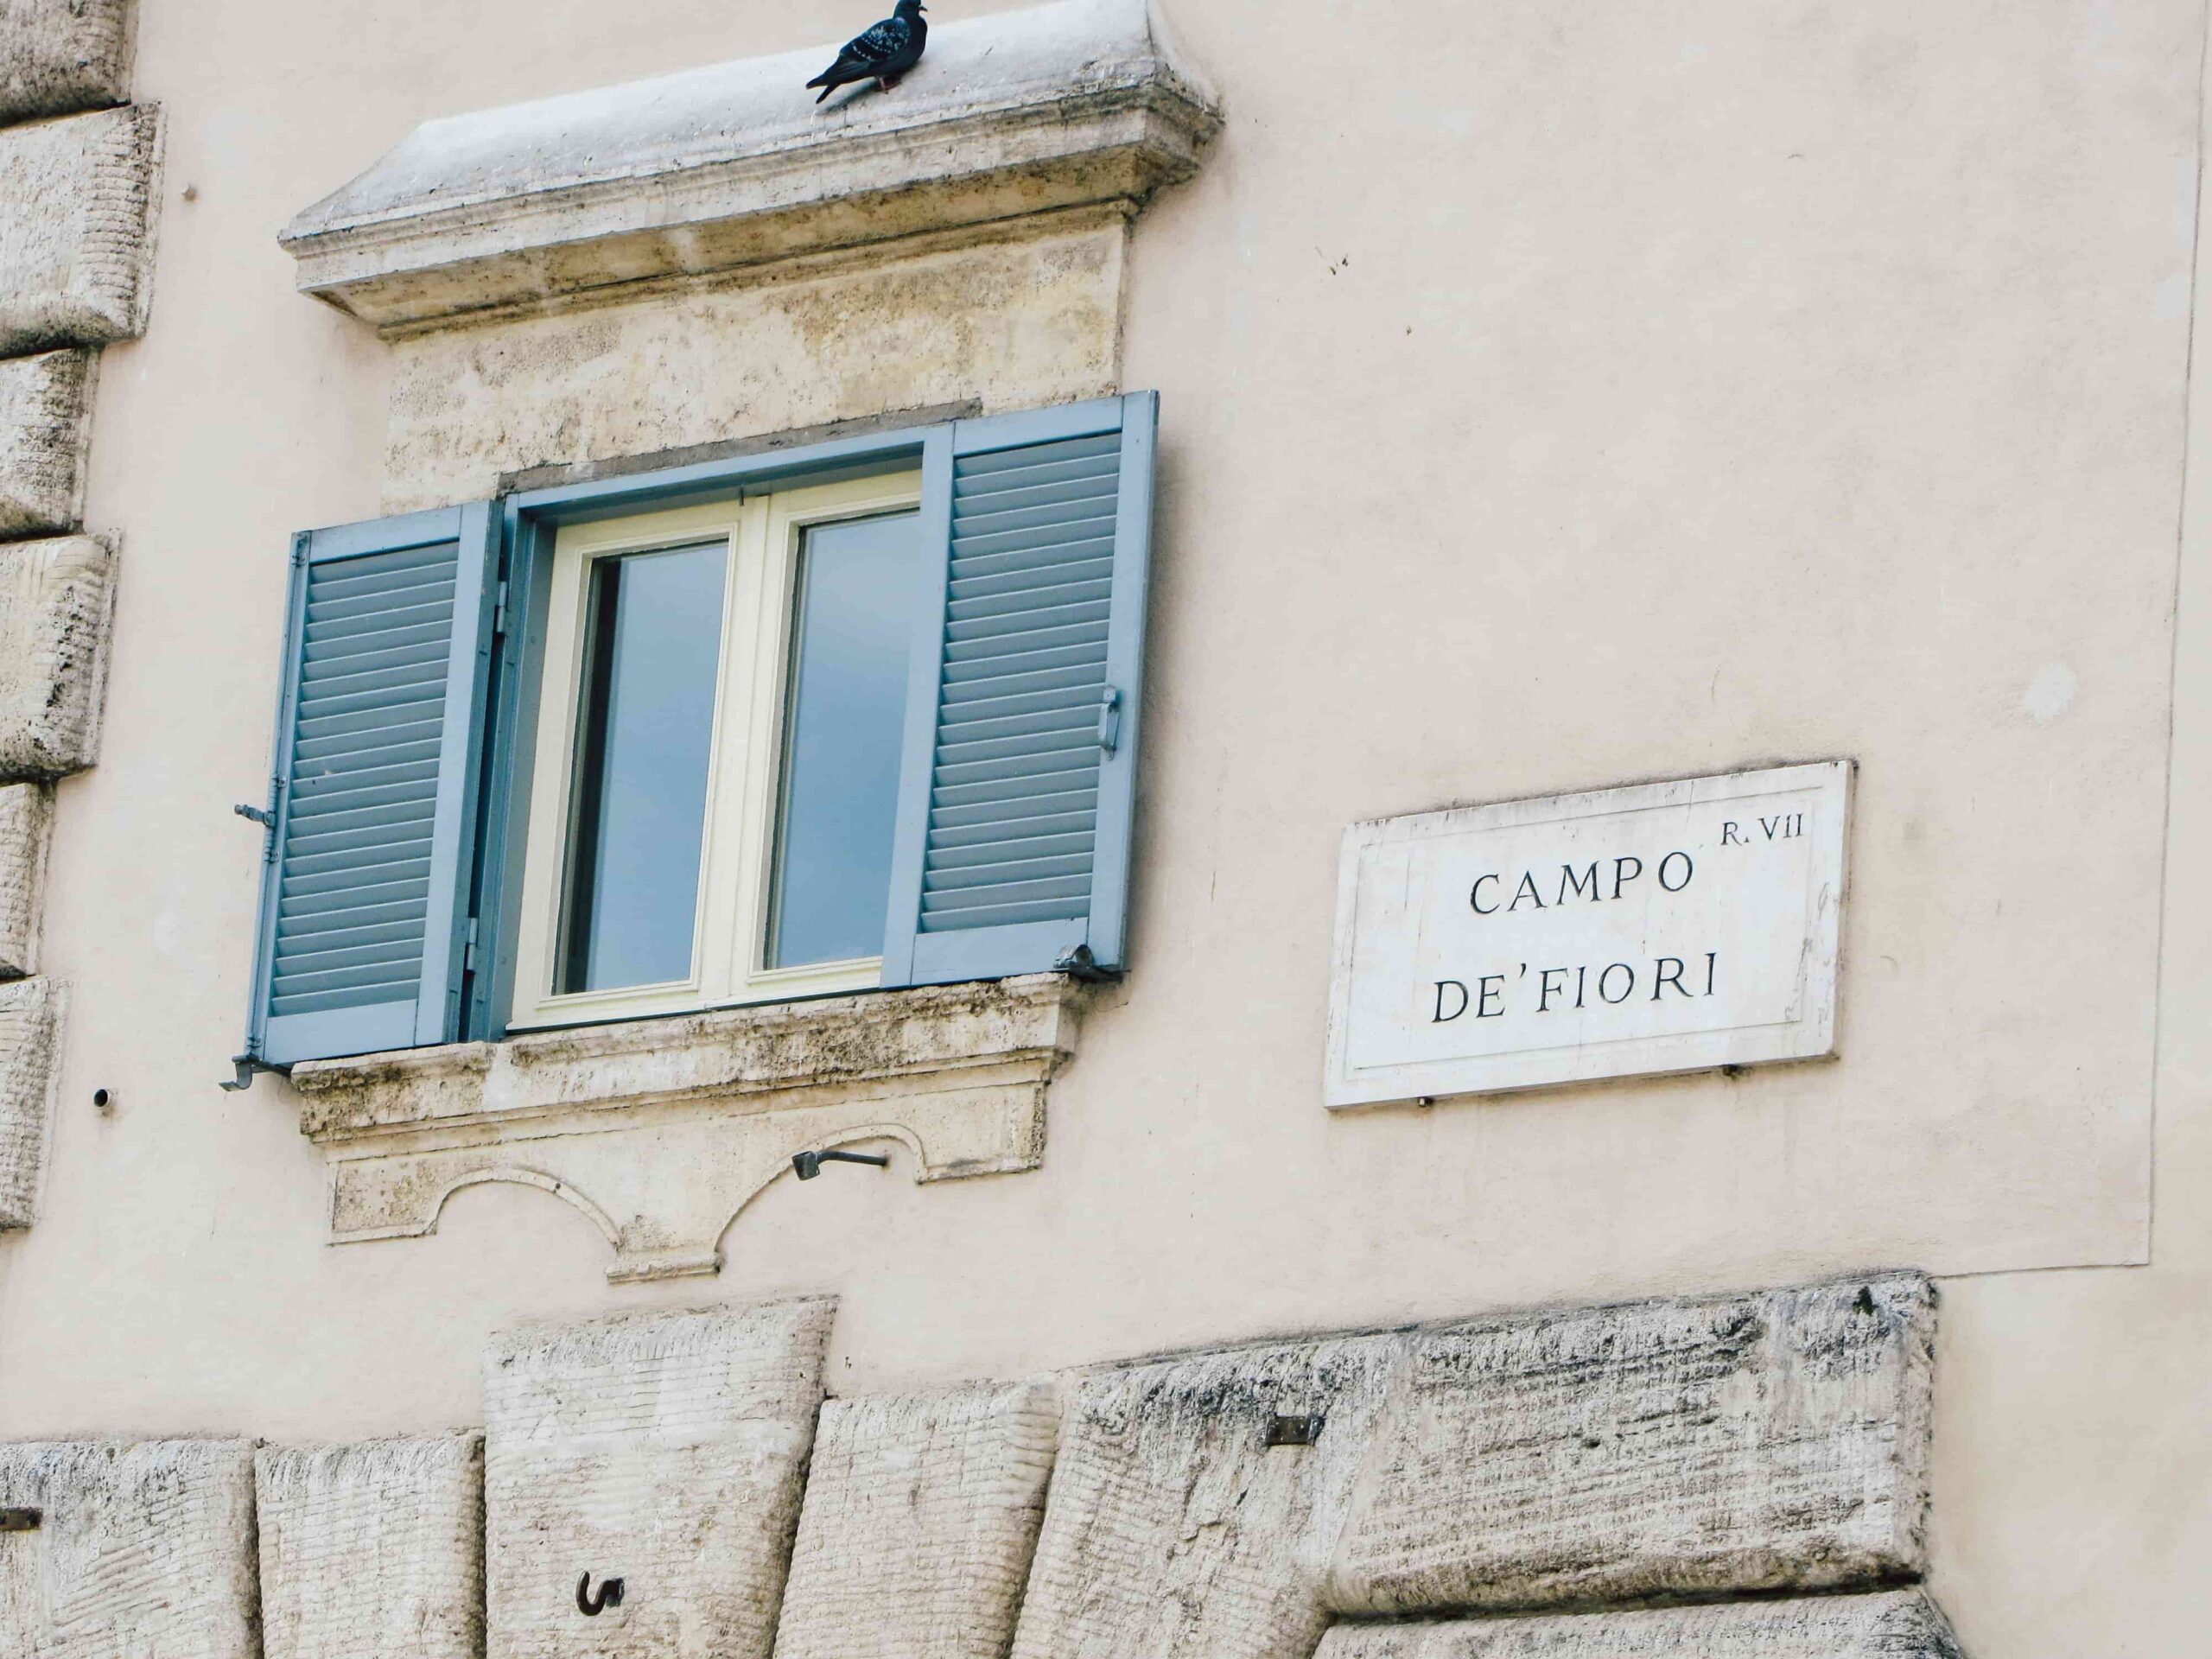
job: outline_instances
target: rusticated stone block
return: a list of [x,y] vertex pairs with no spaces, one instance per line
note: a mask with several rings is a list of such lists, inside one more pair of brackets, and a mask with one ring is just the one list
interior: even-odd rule
[[86,351],[64,351],[0,360],[0,539],[72,531],[81,522],[85,464],[90,434],[89,409],[97,366],[97,353]]
[[[1095,1373],[1077,1380],[1070,1400],[1048,1505],[1014,1643],[1014,1659],[1101,1659],[1138,1653],[1153,1659],[1307,1659],[1330,1619],[1317,1593],[1329,1548],[1379,1439],[1404,1355],[1399,1338],[1368,1337],[1202,1354]],[[1325,1427],[1313,1446],[1269,1445],[1276,1420],[1320,1415]]]
[[65,994],[48,979],[29,979],[0,987],[0,1230],[29,1228],[35,1220],[50,1122],[60,1024],[65,1009]]
[[97,755],[100,710],[104,696],[115,560],[113,550],[99,537],[74,537],[0,546],[0,782],[54,778],[89,767]]
[[[835,1300],[797,1300],[745,1307],[629,1317],[572,1326],[524,1329],[494,1338],[486,1357],[486,1586],[488,1649],[496,1659],[768,1659],[823,1390],[824,1356]],[[588,1620],[577,1614],[580,1575],[625,1580],[625,1600]]]
[[118,104],[128,97],[134,45],[134,0],[0,0],[0,124]]
[[0,1445],[0,1506],[36,1508],[43,1516],[36,1530],[0,1535],[0,1650],[16,1659],[260,1659],[256,1629],[253,1456],[250,1444],[239,1441]]
[[1409,1332],[1197,1355],[1095,1373],[1077,1383],[1014,1651],[1017,1659],[1067,1659],[1130,1651],[1211,1659],[1304,1659],[1332,1614],[1393,1615],[1528,1609],[1675,1595],[1872,1587],[1923,1571],[1934,1296],[1924,1278],[1898,1275],[1745,1296],[1528,1314]]
[[0,980],[19,978],[35,971],[51,817],[51,797],[43,785],[19,784],[0,787]]
[[776,1659],[1002,1659],[1011,1641],[1052,1471],[1059,1419],[1057,1393],[1049,1383],[970,1386],[940,1395],[832,1401],[823,1408],[775,1649]]
[[1538,1314],[1422,1332],[1412,1338],[1390,1430],[1335,1548],[1325,1595],[1336,1611],[1396,1615],[1459,1609],[1506,1610],[1672,1596],[1874,1586],[1923,1572],[1934,1329],[1934,1287],[1919,1275],[1897,1275],[1758,1294]]
[[135,337],[143,332],[150,288],[151,220],[161,126],[158,109],[143,105],[0,130],[0,356]]
[[396,1440],[311,1449],[264,1449],[256,1458],[263,1643],[265,1659],[480,1659],[483,1653],[483,1445],[480,1434],[468,1433],[433,1439]]
[[1942,1614],[1922,1592],[1916,1591],[1556,1617],[1525,1617],[1463,1622],[1336,1626],[1325,1637],[1317,1659],[1961,1659],[1960,1649]]

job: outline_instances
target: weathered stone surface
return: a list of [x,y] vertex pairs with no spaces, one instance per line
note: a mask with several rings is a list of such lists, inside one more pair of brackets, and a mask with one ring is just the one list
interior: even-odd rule
[[1325,1595],[1338,1611],[1387,1614],[1455,1609],[1512,1609],[1675,1595],[1863,1587],[1923,1571],[1934,1333],[1934,1287],[1920,1275],[1895,1275],[1758,1294],[1536,1314],[1421,1333],[1411,1340],[1388,1438],[1336,1544]]
[[97,354],[87,351],[62,351],[0,361],[0,538],[73,531],[82,516],[85,464],[90,434],[89,408],[97,365]]
[[706,272],[1103,202],[1134,208],[1161,185],[1189,175],[1221,122],[1217,98],[1177,51],[1147,0],[1065,0],[1060,3],[947,22],[931,29],[928,54],[891,98],[860,96],[820,109],[802,85],[835,47],[744,60],[425,124],[359,177],[296,217],[282,238],[300,264],[299,286],[378,326],[411,325],[635,281]]
[[104,696],[116,556],[106,542],[90,537],[73,537],[0,546],[0,783],[58,777],[92,766],[97,755],[100,712]]
[[135,35],[133,0],[0,0],[0,123],[16,122],[118,103],[128,97]]
[[480,1659],[484,1650],[483,1579],[483,1446],[480,1435],[468,1434],[304,1449],[264,1449],[256,1459],[264,1659]]
[[253,1454],[243,1441],[169,1441],[137,1443],[29,1443],[0,1446],[0,1506],[37,1508],[44,1517],[35,1531],[0,1535],[0,1650],[14,1659],[260,1659],[257,1637]]
[[159,110],[143,105],[0,130],[0,356],[70,345],[95,345],[143,334],[151,286],[151,222],[161,128]]
[[[568,1327],[526,1329],[495,1338],[486,1355],[486,1593],[489,1651],[493,1659],[768,1659],[823,1390],[823,1360],[835,1300],[798,1300],[739,1308],[632,1317]],[[587,1621],[577,1613],[578,1580],[625,1579],[624,1602]]]
[[66,1010],[66,992],[49,980],[37,977],[0,986],[0,1230],[30,1227],[35,1219],[51,1122],[60,1025]]
[[944,1394],[831,1401],[823,1409],[775,1649],[776,1659],[1002,1659],[1012,1638],[1053,1463],[1059,1416],[1057,1392],[1049,1383],[970,1386]]
[[[1863,1587],[1917,1574],[1923,1568],[1934,1295],[1925,1279],[1899,1275],[1745,1296],[1522,1315],[1408,1332],[1192,1356],[1094,1373],[1077,1384],[1014,1651],[1017,1659],[1065,1659],[1119,1652],[1280,1659],[1308,1654],[1332,1613],[1395,1614],[1530,1608],[1677,1594]],[[1270,1420],[1319,1413],[1325,1425],[1312,1446],[1268,1445]]]
[[795,1152],[892,1138],[912,1152],[918,1182],[1033,1170],[1041,1161],[1047,1087],[1076,1046],[1084,990],[1063,976],[1035,976],[1000,982],[917,989],[524,1034],[498,1044],[470,1044],[296,1066],[291,1082],[305,1097],[302,1128],[333,1160],[333,1238],[348,1243],[431,1234],[448,1198],[467,1185],[503,1181],[546,1190],[583,1213],[615,1249],[609,1278],[624,1281],[715,1273],[721,1261],[718,1240],[743,1205],[772,1180],[788,1175]]
[[[1166,1659],[1307,1659],[1329,1620],[1318,1593],[1329,1549],[1379,1439],[1405,1351],[1400,1338],[1358,1337],[1192,1356],[1092,1374],[1076,1382],[1014,1652],[1014,1659],[1098,1659],[1135,1653]],[[1321,1414],[1326,1427],[1313,1446],[1268,1445],[1274,1419]]]
[[44,785],[28,783],[0,786],[0,979],[19,978],[35,971],[51,817],[51,797]]
[[1525,1617],[1464,1622],[1340,1625],[1332,1628],[1320,1647],[1319,1659],[1960,1659],[1960,1649],[1942,1613],[1923,1592],[1916,1591],[1555,1617]]
[[1120,391],[1120,320],[1128,226],[1118,213],[1055,217],[1028,228],[902,244],[896,253],[838,257],[746,279],[715,278],[612,305],[433,331],[395,341],[385,506],[393,511],[493,493],[503,474],[547,465],[610,459],[972,399],[985,412],[1058,404]]

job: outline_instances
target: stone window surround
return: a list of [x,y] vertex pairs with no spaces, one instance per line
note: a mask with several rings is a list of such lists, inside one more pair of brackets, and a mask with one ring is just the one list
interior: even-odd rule
[[[819,66],[815,48],[428,123],[283,231],[301,289],[402,342],[476,335],[508,320],[588,308],[648,308],[674,286],[704,288],[745,270],[803,270],[849,254],[906,270],[961,248],[1100,222],[1125,227],[1160,188],[1190,177],[1223,123],[1218,93],[1174,43],[1152,0],[1061,0],[939,26],[923,64],[890,96],[863,90],[817,108],[802,84]],[[1035,1169],[1041,1160],[1048,1085],[1074,1052],[1089,986],[1051,973],[1001,982],[894,990],[577,1027],[293,1067],[303,1131],[329,1160],[333,1243],[430,1235],[454,1192],[488,1182],[537,1186],[575,1207],[609,1242],[616,1283],[715,1274],[731,1220],[800,1153],[871,1140],[902,1142],[923,1183]],[[907,416],[849,412],[868,424],[906,428],[929,404],[1005,402],[1008,391],[971,369],[942,387],[912,376]],[[1030,365],[1012,406],[1036,406],[1113,388],[1067,388]],[[564,457],[520,451],[502,457],[500,482],[543,486]],[[780,448],[801,436],[768,426],[727,434],[734,448]],[[593,458],[590,468],[626,474],[638,464]]]
[[753,1197],[791,1169],[794,1154],[872,1141],[900,1142],[920,1184],[1033,1170],[1042,1162],[1048,1086],[1074,1053],[1090,988],[1065,975],[1046,974],[997,982],[896,990],[575,1027],[294,1066],[290,1082],[302,1099],[302,1129],[331,1163],[331,1243],[348,1243],[430,1236],[451,1196],[469,1185],[504,1183],[538,1188],[569,1204],[594,1224],[615,1253],[607,1275],[616,1284],[716,1274],[721,1266],[721,1236]]

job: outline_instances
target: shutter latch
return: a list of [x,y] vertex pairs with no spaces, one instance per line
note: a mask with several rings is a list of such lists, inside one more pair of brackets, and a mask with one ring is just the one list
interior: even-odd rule
[[277,810],[282,796],[282,779],[271,778],[268,807],[261,808],[244,804],[235,804],[233,809],[235,815],[258,823],[264,830],[264,862],[274,862],[276,850]]
[[1097,740],[1100,748],[1109,756],[1116,752],[1121,732],[1122,694],[1118,688],[1108,684],[1102,690]]

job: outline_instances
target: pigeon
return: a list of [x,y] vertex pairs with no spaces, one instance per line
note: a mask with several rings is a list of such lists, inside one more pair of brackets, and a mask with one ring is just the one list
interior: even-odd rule
[[844,84],[875,79],[880,91],[889,91],[918,63],[925,50],[928,25],[921,15],[926,10],[921,0],[897,0],[893,16],[876,23],[846,44],[830,67],[805,84],[808,88],[822,87],[817,105]]

